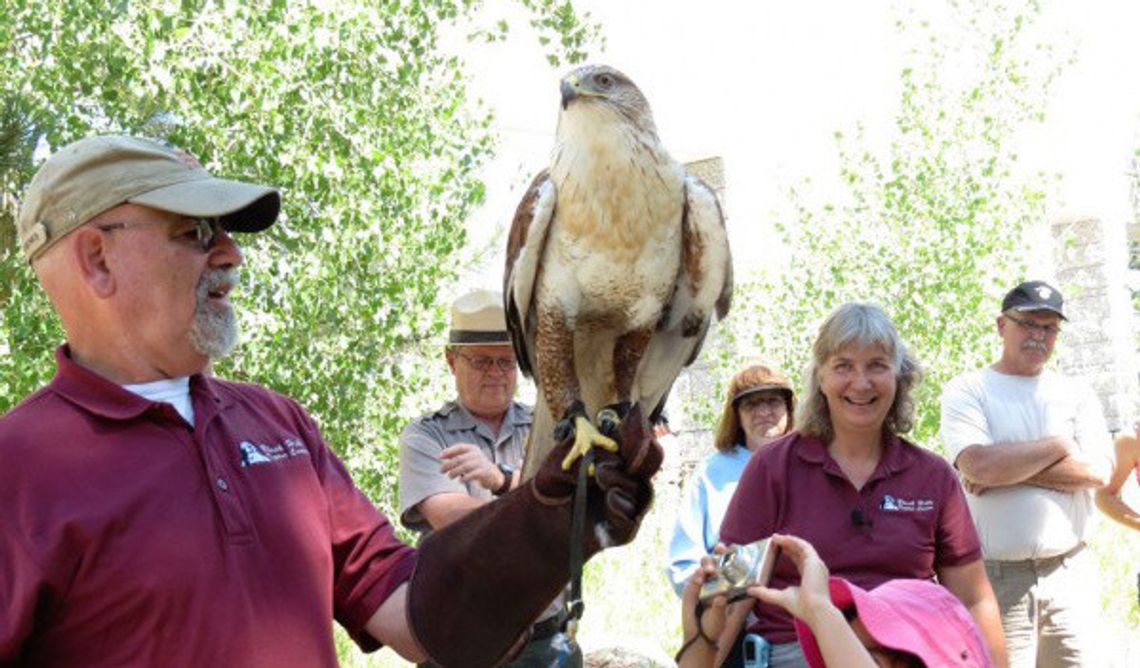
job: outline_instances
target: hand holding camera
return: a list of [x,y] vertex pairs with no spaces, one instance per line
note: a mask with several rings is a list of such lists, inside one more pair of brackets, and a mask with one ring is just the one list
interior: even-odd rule
[[750,586],[765,586],[769,583],[779,550],[778,546],[766,538],[749,544],[729,546],[723,553],[715,556],[714,573],[705,580],[700,589],[700,600],[702,604],[707,604],[718,596],[723,596],[730,602],[746,597]]
[[749,594],[761,601],[782,607],[795,617],[811,622],[819,612],[832,606],[829,589],[829,570],[811,544],[795,536],[775,534],[771,538],[774,548],[780,549],[795,565],[800,575],[800,583],[777,590],[765,586],[753,588]]
[[[711,666],[718,650],[717,643],[726,621],[726,606],[729,601],[746,597],[750,586],[768,584],[779,548],[766,539],[750,544],[728,546],[718,544],[713,555],[704,557],[700,568],[690,579],[684,591],[682,601],[683,632],[686,639],[675,659],[682,668]],[[752,662],[745,665],[764,666],[766,661],[766,642],[763,648],[753,645]]]

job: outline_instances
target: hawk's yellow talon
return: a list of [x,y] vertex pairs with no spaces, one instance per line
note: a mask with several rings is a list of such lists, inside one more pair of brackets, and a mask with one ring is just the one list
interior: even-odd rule
[[[582,416],[578,416],[574,418],[575,424],[575,442],[562,462],[562,470],[569,470],[575,460],[583,456],[592,447],[599,447],[616,453],[619,447],[617,442],[601,434],[588,419]],[[595,472],[592,464],[587,471],[590,476]]]

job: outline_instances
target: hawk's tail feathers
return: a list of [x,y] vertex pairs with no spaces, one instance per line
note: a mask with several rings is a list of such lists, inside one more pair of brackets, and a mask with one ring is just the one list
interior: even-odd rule
[[548,455],[555,447],[553,433],[555,421],[551,415],[540,388],[533,412],[533,420],[527,440],[525,457],[522,472],[522,482],[532,478]]

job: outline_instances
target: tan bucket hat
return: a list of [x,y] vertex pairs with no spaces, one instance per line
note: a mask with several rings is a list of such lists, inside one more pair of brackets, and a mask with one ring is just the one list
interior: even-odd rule
[[510,345],[510,340],[507,330],[503,307],[503,298],[500,292],[485,290],[475,290],[460,297],[453,304],[451,310],[451,328],[449,336],[449,345],[455,346],[472,345]]
[[213,177],[189,152],[152,140],[127,136],[96,136],[77,141],[62,148],[45,161],[28,186],[16,223],[18,239],[26,259],[33,261],[69,233],[100,213],[124,203],[131,203],[192,217],[219,217],[227,231],[259,232],[274,223],[280,208],[280,195],[276,188]]
[[794,392],[790,383],[786,376],[778,370],[760,364],[756,364],[745,369],[737,374],[732,380],[730,386],[731,400],[734,405],[748,395],[770,390],[777,390],[783,393],[791,402],[794,398]]

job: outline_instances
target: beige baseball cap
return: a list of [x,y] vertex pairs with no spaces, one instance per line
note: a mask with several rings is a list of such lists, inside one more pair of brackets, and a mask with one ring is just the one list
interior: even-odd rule
[[510,340],[507,330],[503,307],[502,293],[486,290],[475,290],[460,297],[453,304],[451,310],[451,327],[449,337],[449,345],[510,345]]
[[275,188],[213,177],[189,152],[152,140],[127,136],[97,136],[80,140],[66,146],[49,157],[39,169],[27,188],[16,223],[19,243],[28,261],[33,261],[69,233],[104,211],[126,202],[193,217],[220,217],[226,231],[258,232],[273,224],[280,210],[280,194]]

